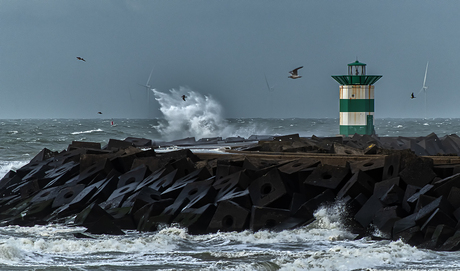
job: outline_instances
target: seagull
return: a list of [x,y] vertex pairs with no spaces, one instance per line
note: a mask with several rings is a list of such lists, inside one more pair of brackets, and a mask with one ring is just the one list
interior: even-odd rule
[[416,98],[414,95],[414,93],[412,91],[411,98],[412,99]]
[[303,77],[298,75],[298,70],[304,67],[302,66],[300,67],[299,67],[289,72],[291,75],[287,78],[297,79]]
[[186,101],[186,97],[188,96],[185,95],[180,96],[182,97],[183,101]]
[[87,61],[81,57],[76,57],[77,59],[85,62]]
[[98,114],[102,114],[102,112],[98,112]]

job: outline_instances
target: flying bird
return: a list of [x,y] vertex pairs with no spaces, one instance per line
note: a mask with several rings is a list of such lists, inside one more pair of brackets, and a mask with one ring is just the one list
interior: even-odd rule
[[102,114],[102,112],[98,112],[98,114]]
[[81,57],[76,57],[77,59],[85,62],[87,61]]
[[186,101],[187,96],[185,95],[180,96],[182,97],[183,101]]
[[414,93],[412,91],[411,98],[412,99],[416,98],[414,95]]
[[304,67],[302,66],[300,67],[299,67],[289,72],[291,75],[287,78],[297,79],[303,77],[298,75],[298,70]]

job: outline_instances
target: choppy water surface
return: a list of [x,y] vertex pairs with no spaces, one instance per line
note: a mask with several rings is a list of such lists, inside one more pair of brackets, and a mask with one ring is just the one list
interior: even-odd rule
[[[414,248],[399,241],[375,241],[366,239],[354,240],[355,236],[346,229],[344,221],[345,209],[340,203],[318,209],[315,215],[317,220],[306,227],[278,232],[261,231],[254,233],[249,231],[211,234],[194,236],[189,234],[183,229],[173,226],[149,233],[128,231],[125,236],[113,236],[101,235],[83,239],[75,238],[74,233],[84,232],[84,228],[56,225],[25,227],[14,226],[0,227],[0,270],[342,270],[460,270],[460,252],[437,252]],[[56,151],[64,150],[73,141],[99,142],[103,146],[111,139],[124,139],[128,137],[148,138],[157,141],[167,141],[189,137],[199,138],[220,136],[224,138],[238,136],[247,138],[252,135],[284,135],[297,133],[301,136],[335,136],[339,129],[338,119],[310,119],[306,118],[272,119],[226,119],[222,117],[220,105],[213,99],[185,89],[181,89],[168,94],[154,92],[162,113],[162,118],[149,120],[117,119],[44,119],[0,120],[0,177],[26,163],[44,148]],[[405,136],[409,137],[426,136],[434,131],[439,137],[451,134],[460,134],[460,119],[377,119],[375,123],[376,133],[382,137]],[[187,102],[177,101],[181,94],[187,94]]]

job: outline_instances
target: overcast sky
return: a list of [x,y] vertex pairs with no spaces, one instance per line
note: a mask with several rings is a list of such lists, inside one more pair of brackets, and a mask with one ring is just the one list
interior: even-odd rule
[[[305,118],[338,118],[339,85],[330,76],[347,74],[347,64],[358,60],[367,64],[367,74],[384,75],[375,85],[375,118],[400,117],[415,118],[424,116],[424,99],[422,93],[411,101],[410,94],[421,90],[426,65],[429,60],[427,80],[427,117],[460,117],[460,92],[458,88],[460,73],[460,1],[436,1],[308,0],[297,1],[245,0],[218,1],[214,0],[179,1],[169,0],[40,0],[0,0],[0,119],[13,118],[96,118],[99,110],[108,118],[144,118],[161,117],[158,104],[151,94],[148,102],[146,89],[138,84],[145,84],[153,67],[150,85],[159,91],[165,92],[184,86],[202,94],[209,95],[222,104],[224,117]],[[299,72],[302,78],[294,80],[288,78],[289,71],[299,66],[305,66]],[[268,91],[265,76],[274,91]],[[77,56],[83,57],[87,62],[76,60]]]

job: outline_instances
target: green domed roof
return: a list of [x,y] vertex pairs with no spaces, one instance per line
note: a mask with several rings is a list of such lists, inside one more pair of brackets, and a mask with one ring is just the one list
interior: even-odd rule
[[366,66],[366,64],[364,63],[362,63],[357,60],[354,62],[347,65],[350,66]]

